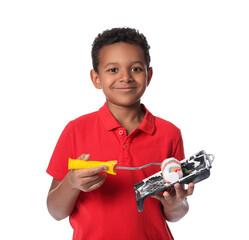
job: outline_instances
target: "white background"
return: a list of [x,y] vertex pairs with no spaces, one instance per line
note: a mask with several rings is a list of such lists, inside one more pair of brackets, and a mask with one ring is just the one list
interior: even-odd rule
[[90,54],[92,41],[98,33],[108,28],[125,26],[137,28],[146,35],[151,47],[152,65],[154,69],[153,80],[142,100],[152,113],[174,123],[182,130],[185,146],[185,155],[189,156],[202,149],[216,156],[210,178],[196,185],[195,192],[189,199],[190,211],[186,217],[177,223],[169,223],[176,240],[181,239],[248,239],[248,210],[248,180],[249,116],[248,112],[249,48],[249,13],[248,1],[235,0],[183,1],[152,0],[100,1],[95,0],[87,1],[26,1],[15,1],[7,0],[0,3],[0,91],[1,114],[0,135],[1,170],[0,179],[1,188],[0,209],[2,222],[0,234],[0,239],[71,239],[72,231],[67,219],[59,222],[51,218],[46,209],[46,197],[52,179],[45,172],[54,147],[61,132],[68,121],[86,113],[97,110],[104,102],[103,94],[92,86],[89,75],[91,64]]

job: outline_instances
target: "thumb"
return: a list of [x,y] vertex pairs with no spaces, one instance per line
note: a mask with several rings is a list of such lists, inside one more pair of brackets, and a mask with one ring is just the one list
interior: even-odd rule
[[84,154],[80,155],[77,159],[79,160],[83,160],[86,161],[90,159],[90,154]]
[[164,197],[160,194],[156,194],[158,195],[151,196],[151,197],[156,199],[160,201],[163,201],[164,199]]

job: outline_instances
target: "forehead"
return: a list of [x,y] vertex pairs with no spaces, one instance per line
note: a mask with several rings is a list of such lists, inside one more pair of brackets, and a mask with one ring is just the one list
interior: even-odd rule
[[132,44],[121,42],[117,43],[105,46],[100,50],[99,57],[99,65],[104,65],[110,63],[119,63],[119,64],[131,62],[142,62],[146,64],[144,52],[142,48],[138,45],[136,44]]

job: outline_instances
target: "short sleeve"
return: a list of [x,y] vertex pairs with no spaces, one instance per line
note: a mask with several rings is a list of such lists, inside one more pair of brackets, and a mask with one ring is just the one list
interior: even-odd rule
[[46,172],[53,177],[61,181],[62,181],[66,174],[69,172],[68,167],[68,161],[69,157],[73,156],[73,148],[72,137],[73,131],[71,121],[64,129],[60,136],[53,153],[51,158]]
[[173,155],[174,158],[180,161],[184,159],[185,158],[184,149],[183,141],[181,132],[179,129],[179,135],[177,139],[178,139],[175,146],[174,150]]

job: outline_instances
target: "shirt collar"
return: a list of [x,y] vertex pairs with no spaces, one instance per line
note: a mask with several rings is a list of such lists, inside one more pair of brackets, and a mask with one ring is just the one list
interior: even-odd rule
[[148,134],[149,135],[153,135],[155,131],[155,117],[150,113],[146,107],[142,104],[142,105],[146,112],[145,116],[142,122],[138,128],[139,129]]
[[100,118],[103,123],[105,128],[109,131],[113,130],[117,128],[121,127],[121,126],[111,113],[108,108],[106,103],[105,102],[104,106],[102,106],[99,110],[99,114]]
[[[100,118],[103,123],[105,128],[109,131],[111,131],[117,128],[122,127],[114,117],[109,110],[106,103],[99,109],[99,114]],[[142,105],[146,112],[145,116],[142,122],[138,128],[139,129],[144,132],[152,136],[155,131],[155,117],[148,111],[144,105]]]

